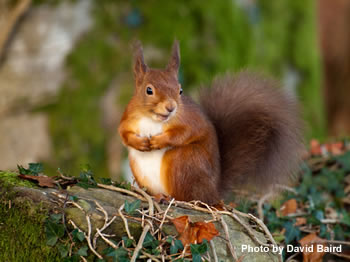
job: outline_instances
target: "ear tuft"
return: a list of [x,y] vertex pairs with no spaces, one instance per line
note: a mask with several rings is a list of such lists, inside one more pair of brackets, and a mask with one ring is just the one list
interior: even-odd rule
[[166,70],[172,72],[174,72],[176,75],[177,77],[180,65],[180,55],[179,44],[178,40],[175,40],[172,47],[171,57],[167,66]]
[[136,41],[134,45],[134,73],[136,78],[139,77],[143,77],[143,75],[147,72],[148,68],[144,61],[143,50],[142,45],[140,41]]

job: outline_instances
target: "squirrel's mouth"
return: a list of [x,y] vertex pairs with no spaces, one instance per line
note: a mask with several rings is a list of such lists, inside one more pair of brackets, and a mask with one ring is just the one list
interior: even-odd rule
[[171,113],[166,114],[162,114],[154,112],[155,116],[156,116],[157,120],[164,121],[168,120],[170,117]]
[[172,116],[174,116],[176,110],[172,111],[173,112],[162,113],[154,112],[156,111],[152,110],[151,109],[152,117],[155,121],[164,122],[168,121]]

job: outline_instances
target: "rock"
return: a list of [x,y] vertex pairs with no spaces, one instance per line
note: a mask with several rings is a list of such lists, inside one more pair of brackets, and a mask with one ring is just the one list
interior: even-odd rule
[[0,169],[4,170],[7,169],[14,169],[17,164],[26,165],[28,163],[41,161],[50,157],[52,149],[51,141],[48,132],[48,119],[46,115],[42,113],[32,114],[24,113],[14,116],[1,118],[0,125]]
[[[109,219],[116,215],[115,221],[102,232],[109,235],[114,235],[113,240],[118,241],[126,234],[124,222],[118,214],[118,210],[123,203],[127,200],[128,202],[135,201],[135,198],[121,193],[99,188],[93,188],[85,189],[75,186],[66,191],[62,190],[36,188],[14,187],[13,189],[16,194],[16,198],[11,201],[15,207],[17,198],[22,202],[26,199],[34,203],[46,206],[48,205],[55,210],[64,210],[66,224],[70,219],[81,229],[86,232],[88,231],[87,214],[90,218],[92,229],[92,236],[94,236],[97,228],[101,228],[105,222],[105,215],[98,207],[98,203],[108,214]],[[228,234],[231,242],[240,261],[278,261],[278,256],[270,252],[248,252],[241,249],[243,244],[253,247],[259,247],[238,222],[230,216],[222,214],[224,220],[228,227]],[[192,222],[213,220],[212,214],[195,210],[187,207],[185,208],[181,206],[181,201],[169,208],[167,215],[174,218],[185,215],[189,216]],[[231,254],[227,247],[226,236],[222,225],[219,221],[214,221],[216,229],[220,232],[220,236],[213,238],[212,242],[215,248],[218,259],[218,261],[233,261]],[[137,242],[143,228],[141,224],[141,214],[128,216],[127,215],[128,225],[131,234]],[[177,236],[176,230],[172,223],[167,220],[163,225],[162,232],[166,235]],[[62,204],[67,197],[67,194],[75,197],[75,203],[79,203],[85,211],[80,210],[77,206],[66,203]],[[256,231],[251,227],[253,234],[263,243],[267,242],[266,238],[263,233]],[[101,253],[101,249],[105,248],[105,243],[99,238],[97,245],[97,251]],[[248,220],[249,219],[236,213],[242,223],[249,224]],[[161,222],[153,218],[152,223],[155,231]],[[141,208],[148,209],[148,202],[141,202]],[[167,205],[159,205],[162,210],[166,210]],[[209,254],[213,262],[213,254],[210,247]],[[0,183],[2,178],[0,172]],[[0,197],[2,192],[0,186]],[[144,219],[149,219],[146,215]],[[59,193],[61,200],[58,199]],[[57,204],[61,201],[60,205]]]

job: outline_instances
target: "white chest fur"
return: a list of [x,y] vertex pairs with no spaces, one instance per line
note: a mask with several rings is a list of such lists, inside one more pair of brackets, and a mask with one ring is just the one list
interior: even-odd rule
[[[149,182],[146,186],[152,188],[147,188],[154,194],[162,193],[167,194],[166,190],[161,183],[161,165],[163,156],[167,149],[155,150],[148,152],[142,152],[132,148],[129,148],[129,158],[137,165],[137,169],[139,173],[136,175],[140,176],[140,180],[146,180]],[[150,137],[161,133],[163,129],[163,124],[159,122],[154,121],[149,118],[141,118],[138,123],[139,135],[143,137]]]

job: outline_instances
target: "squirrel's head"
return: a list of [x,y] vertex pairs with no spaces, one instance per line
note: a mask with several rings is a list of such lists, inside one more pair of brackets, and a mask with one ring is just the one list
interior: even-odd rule
[[156,121],[165,122],[175,115],[181,100],[182,89],[178,79],[178,73],[180,62],[179,44],[176,40],[173,45],[173,46],[170,60],[166,68],[162,70],[149,68],[144,61],[143,53],[141,45],[139,44],[135,53],[134,72],[135,82],[136,88],[134,97],[137,101],[137,103],[143,111],[144,114]]

